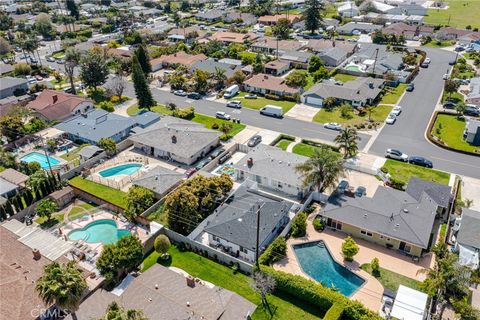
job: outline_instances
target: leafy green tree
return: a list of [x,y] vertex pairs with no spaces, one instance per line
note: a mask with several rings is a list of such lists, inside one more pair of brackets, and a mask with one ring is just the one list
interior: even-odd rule
[[244,73],[240,70],[236,70],[238,71],[235,71],[231,78],[228,80],[232,83],[236,83],[234,84],[241,85],[245,81],[246,77]]
[[219,128],[219,130],[223,133],[226,138],[227,138],[229,133],[232,129],[232,125],[228,123],[222,123]]
[[209,78],[208,72],[205,71],[200,69],[196,69],[194,72],[193,76],[194,90],[197,92],[202,93],[202,94],[207,92],[208,90],[208,76]]
[[114,140],[110,138],[101,138],[98,143],[98,146],[102,148],[108,155],[113,155],[117,152],[117,148],[116,144]]
[[169,238],[165,235],[162,234],[158,236],[157,237],[154,242],[154,248],[156,252],[163,256],[169,251],[171,244]]
[[151,207],[154,204],[155,200],[153,192],[150,190],[140,186],[131,186],[127,194],[127,209],[125,212],[126,217],[131,221],[135,221],[135,218],[141,214],[147,209]]
[[323,106],[326,110],[330,111],[331,110],[336,106],[337,102],[336,98],[332,97],[326,97],[323,102]]
[[309,60],[308,72],[311,73],[313,73],[320,69],[320,67],[322,67],[324,66],[324,62],[323,61],[319,56],[313,55]]
[[344,103],[339,107],[340,115],[342,118],[349,119],[351,118],[351,114],[353,110],[351,106],[348,104]]
[[26,63],[19,63],[14,65],[14,75],[17,76],[23,76],[30,75],[32,71],[31,66]]
[[34,26],[35,30],[39,33],[44,37],[48,37],[52,31],[53,29],[52,22],[48,14],[44,13],[39,13],[35,20]]
[[118,302],[112,302],[107,308],[105,316],[97,320],[148,320],[148,318],[144,316],[142,311],[140,310],[128,309],[130,310],[125,310],[116,303]]
[[352,128],[345,128],[340,131],[340,134],[335,137],[334,142],[343,150],[344,154],[344,158],[351,157],[355,156],[358,152],[358,141],[361,139],[358,135],[356,130]]
[[3,55],[11,52],[12,50],[12,48],[10,44],[4,37],[0,37],[0,55]]
[[74,0],[66,0],[65,2],[67,10],[69,11],[69,15],[73,17],[77,20],[80,18],[80,15],[78,7]]
[[215,67],[215,71],[212,76],[212,77],[216,82],[216,86],[215,84],[216,90],[220,90],[225,87],[225,82],[227,79],[226,74],[225,76],[226,70],[222,68]]
[[141,67],[141,68],[145,75],[145,77],[148,77],[149,73],[153,72],[152,71],[152,68],[149,57],[148,52],[143,45],[141,45],[135,50],[135,54]]
[[154,100],[149,86],[144,73],[138,59],[136,55],[134,55],[132,61],[132,78],[134,85],[135,92],[137,99],[139,108],[144,109],[150,110],[152,106],[156,104],[155,100]]
[[81,70],[80,71],[80,77],[84,84],[89,87],[94,89],[95,93],[97,91],[97,87],[105,83],[109,74],[109,70],[105,59],[103,55],[101,54],[89,51],[88,53],[84,54],[80,61]]
[[11,168],[15,167],[16,163],[15,160],[15,156],[11,153],[7,151],[7,150],[0,146],[0,166],[6,168]]
[[285,237],[281,236],[279,236],[272,242],[262,254],[259,258],[259,263],[262,265],[271,265],[275,262],[281,260],[286,254],[287,246]]
[[27,182],[27,184],[30,188],[34,189],[38,189],[40,186],[46,182],[48,178],[45,173],[45,172],[40,170],[36,172],[31,175],[30,176]]
[[97,260],[96,265],[102,276],[103,276],[108,280],[118,281],[124,274],[137,267],[141,262],[143,258],[143,247],[141,241],[137,238],[133,236],[124,236],[115,244],[105,244],[100,256]]
[[32,174],[40,170],[41,170],[41,166],[39,162],[35,161],[34,161],[27,163],[27,167],[30,174]]
[[[74,81],[74,73],[75,69],[80,63],[82,56],[82,55],[79,49],[75,47],[69,47],[65,52],[65,71],[70,83],[72,94],[76,94],[76,91]],[[71,0],[69,0],[73,2],[75,1]]]
[[185,88],[187,81],[187,80],[184,75],[179,72],[174,72],[170,77],[169,82],[172,89],[176,90],[180,90]]
[[302,70],[294,70],[286,76],[285,81],[286,84],[293,87],[305,87],[308,83],[308,78],[307,80],[308,75],[306,71]]
[[264,65],[263,58],[261,54],[257,54],[255,58],[255,62],[253,65],[253,70],[255,73],[259,73],[264,72]]
[[307,221],[307,217],[306,213],[302,212],[298,214],[297,214],[294,219],[293,219],[291,228],[292,232],[292,235],[294,238],[301,237],[305,236],[306,232],[307,224],[306,219]]
[[305,29],[309,31],[313,34],[321,27],[323,20],[322,15],[323,7],[323,3],[319,0],[307,0],[306,4],[306,8],[303,14],[305,22]]
[[375,257],[371,262],[370,265],[372,272],[373,275],[377,277],[380,276],[380,268],[379,259]]
[[[321,81],[321,80],[329,78],[329,71],[326,67],[322,66],[312,74],[315,82]],[[333,98],[331,97],[326,97],[329,98]]]
[[57,262],[53,262],[45,267],[43,274],[37,281],[35,287],[40,297],[46,305],[54,304],[62,309],[69,310],[71,313],[72,319],[77,320],[76,311],[80,303],[80,301],[87,287],[86,281],[82,274],[81,270],[77,267],[75,261],[71,261],[65,264],[61,264]]
[[467,107],[464,103],[460,102],[461,103],[457,103],[456,107],[455,105],[455,109],[457,113],[458,118],[459,117],[462,116],[464,112],[465,112]]
[[1,131],[2,135],[7,138],[7,141],[11,142],[16,140],[22,136],[24,132],[23,131],[23,120],[20,116],[16,115],[10,116],[12,115],[5,115],[7,116],[0,117],[0,121]]
[[314,149],[314,153],[305,163],[297,165],[295,169],[302,177],[304,186],[315,186],[318,192],[322,193],[329,187],[335,185],[339,177],[344,175],[345,170],[343,166],[343,161],[340,155],[329,148],[324,146]]
[[343,243],[342,244],[342,253],[346,261],[353,261],[353,257],[358,253],[360,248],[359,247],[353,239],[353,238],[349,236],[345,238]]
[[449,96],[450,98],[451,96],[451,94],[457,91],[459,87],[459,83],[456,81],[450,79],[446,79],[448,80],[445,80],[444,87],[445,92],[447,92]]
[[272,31],[273,35],[279,39],[288,39],[290,35],[290,24],[289,20],[285,18],[282,18],[277,21],[277,23],[272,27]]
[[0,30],[3,31],[7,31],[13,27],[14,23],[13,18],[8,14],[2,11],[0,11]]
[[52,200],[47,198],[48,199],[45,199],[41,200],[35,209],[36,213],[39,217],[46,217],[48,222],[49,220],[50,222],[51,216],[54,212],[58,211],[58,207],[56,203]]

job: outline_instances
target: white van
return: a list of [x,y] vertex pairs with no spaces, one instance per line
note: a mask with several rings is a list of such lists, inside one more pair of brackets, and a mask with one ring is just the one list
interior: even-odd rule
[[239,91],[239,86],[237,85],[232,85],[225,90],[224,94],[224,98],[228,99],[231,98],[236,95]]
[[266,106],[260,109],[260,114],[280,118],[284,117],[283,116],[283,110],[281,107],[272,105],[266,105]]

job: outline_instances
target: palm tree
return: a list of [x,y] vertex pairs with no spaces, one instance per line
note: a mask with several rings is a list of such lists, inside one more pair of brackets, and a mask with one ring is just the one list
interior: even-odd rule
[[304,163],[296,166],[296,170],[302,177],[304,186],[309,186],[314,185],[318,192],[322,193],[329,187],[334,185],[337,181],[339,177],[344,176],[345,170],[343,166],[343,161],[338,153],[333,151],[324,145],[314,150],[314,154]]
[[340,131],[340,133],[334,140],[344,152],[344,158],[346,158],[350,156],[354,156],[357,154],[358,150],[358,146],[357,141],[360,140],[356,130],[352,128],[346,128]]
[[213,78],[216,82],[216,88],[217,90],[221,90],[225,85],[225,82],[227,78],[225,74],[225,69],[220,69],[222,68],[215,67],[215,71],[213,75]]
[[74,47],[71,47],[66,50],[65,55],[65,71],[69,79],[72,91],[72,94],[76,94],[76,92],[74,82],[74,71],[76,67],[80,64],[80,61],[82,56],[80,50]]
[[62,309],[70,310],[73,320],[77,319],[75,312],[78,308],[82,296],[87,287],[87,285],[81,271],[76,265],[75,261],[71,261],[62,265],[57,262],[53,262],[45,267],[43,276],[38,279],[36,285],[36,290],[45,304],[49,305],[53,304]]

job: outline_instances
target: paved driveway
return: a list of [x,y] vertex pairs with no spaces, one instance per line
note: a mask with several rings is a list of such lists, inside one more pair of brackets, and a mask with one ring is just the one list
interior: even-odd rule
[[303,104],[296,104],[293,108],[288,111],[285,115],[287,117],[310,122],[313,121],[314,116],[320,111],[320,108],[318,108],[310,106]]

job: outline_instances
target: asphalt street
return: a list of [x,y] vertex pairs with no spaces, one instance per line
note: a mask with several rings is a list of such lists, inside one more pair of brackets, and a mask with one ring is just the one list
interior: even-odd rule
[[480,158],[447,150],[436,146],[427,140],[425,136],[426,130],[431,117],[442,92],[443,84],[442,76],[446,73],[449,68],[448,62],[456,58],[454,53],[439,49],[431,49],[425,48],[427,55],[431,60],[430,68],[422,69],[414,80],[415,90],[405,94],[399,103],[402,107],[402,112],[394,125],[386,125],[370,148],[369,153],[382,156],[387,148],[396,148],[409,155],[416,155],[423,156],[431,160],[435,168],[449,172],[476,178],[480,178]]

